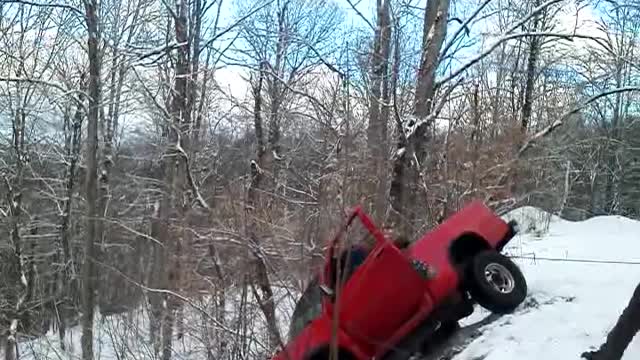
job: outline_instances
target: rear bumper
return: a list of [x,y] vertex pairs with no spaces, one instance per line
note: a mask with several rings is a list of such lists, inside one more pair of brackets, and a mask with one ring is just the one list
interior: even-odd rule
[[501,252],[503,249],[509,242],[519,231],[519,227],[518,223],[514,220],[512,220],[507,223],[508,229],[505,235],[502,240],[498,243],[498,245],[496,249],[497,251]]

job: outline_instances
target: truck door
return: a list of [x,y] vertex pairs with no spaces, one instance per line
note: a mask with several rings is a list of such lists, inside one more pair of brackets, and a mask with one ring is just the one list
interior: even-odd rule
[[373,346],[382,345],[404,324],[415,314],[425,297],[426,283],[413,268],[407,256],[391,243],[386,241],[376,245],[363,263],[338,290],[338,295],[334,301],[333,305],[338,314],[339,326],[350,336]]

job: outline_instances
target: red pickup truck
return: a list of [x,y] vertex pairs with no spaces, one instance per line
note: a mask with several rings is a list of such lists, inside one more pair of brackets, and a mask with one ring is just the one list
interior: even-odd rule
[[[504,221],[481,202],[473,201],[433,230],[403,249],[397,248],[392,239],[385,235],[359,207],[355,208],[328,248],[326,261],[319,277],[319,285],[323,293],[320,312],[278,352],[272,360],[379,359],[407,359],[415,352],[446,323],[454,322],[473,313],[473,302],[495,313],[510,313],[523,302],[527,294],[527,283],[518,266],[500,252],[516,233],[518,224]],[[364,261],[345,279],[336,282],[338,269],[332,260],[345,242],[364,237],[374,238],[374,245]],[[425,268],[431,268],[431,276],[426,276]]]

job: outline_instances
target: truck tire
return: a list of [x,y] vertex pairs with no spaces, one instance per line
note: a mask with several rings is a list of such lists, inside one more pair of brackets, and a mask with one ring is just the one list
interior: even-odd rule
[[518,266],[507,257],[495,251],[491,250],[482,252],[473,257],[467,268],[466,280],[468,289],[472,297],[478,304],[494,313],[504,314],[513,312],[525,299],[528,291],[526,280]]

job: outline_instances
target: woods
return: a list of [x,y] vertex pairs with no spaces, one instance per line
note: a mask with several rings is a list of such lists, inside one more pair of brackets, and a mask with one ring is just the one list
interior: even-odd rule
[[[268,356],[286,341],[288,319],[279,311],[282,302],[295,302],[322,260],[323,248],[348,207],[360,203],[381,223],[396,227],[409,239],[427,231],[470,200],[480,198],[500,213],[528,204],[576,221],[606,214],[640,218],[638,119],[640,8],[636,1],[512,0],[429,1],[411,0],[235,0],[64,0],[46,1],[0,0],[0,338],[6,360],[19,359],[24,351],[45,356],[43,348],[20,348],[20,342],[54,333],[57,349],[93,360],[108,351],[122,358],[161,358],[244,359]],[[125,314],[126,324],[112,324],[114,314]],[[109,338],[109,351],[99,345]]]

